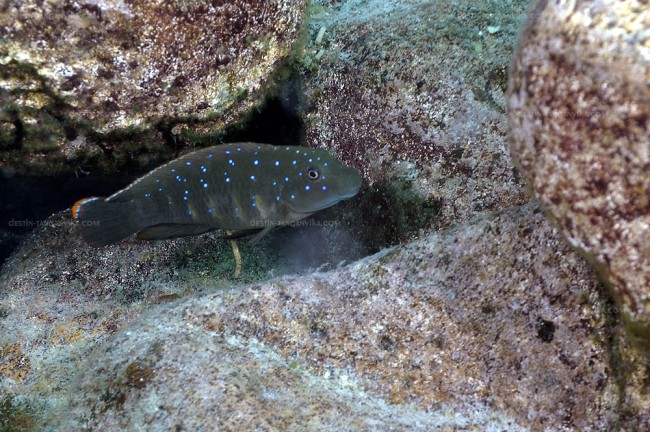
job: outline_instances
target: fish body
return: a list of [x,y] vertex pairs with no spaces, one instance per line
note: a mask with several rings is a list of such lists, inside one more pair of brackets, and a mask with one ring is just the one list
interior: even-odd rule
[[135,233],[139,239],[153,240],[195,235],[217,229],[236,231],[263,229],[267,232],[272,227],[289,224],[355,195],[361,186],[361,178],[355,170],[344,165],[325,150],[294,146],[276,146],[254,143],[238,143],[214,146],[187,154],[155,169],[109,197],[91,197],[79,201],[71,208],[74,219],[80,226],[82,236],[91,246],[100,246],[117,242]]

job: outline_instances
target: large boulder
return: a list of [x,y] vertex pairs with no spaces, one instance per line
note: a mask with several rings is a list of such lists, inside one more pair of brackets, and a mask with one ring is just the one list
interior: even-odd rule
[[94,167],[118,157],[120,153],[141,154],[151,150],[170,155],[174,149],[160,149],[166,136],[169,141],[171,127],[179,123],[206,130],[220,130],[224,124],[238,120],[265,95],[272,74],[289,55],[300,34],[306,1],[186,1],[58,0],[48,1],[0,2],[0,153],[3,162],[23,172],[36,173],[69,172],[91,160]]
[[[44,227],[13,256],[0,277],[0,369],[4,426],[24,422],[67,430],[116,428],[164,430],[180,425],[191,429],[268,427],[298,430],[372,430],[372,426],[452,430],[479,428],[596,431],[616,428],[644,430],[648,428],[647,364],[625,337],[589,265],[553,230],[537,206],[528,204],[384,251],[338,269],[229,287],[204,274],[211,268],[207,251],[216,245],[210,236],[151,244],[131,242],[99,250],[83,248],[68,220]],[[194,249],[201,259],[190,263],[180,260]],[[215,265],[229,257],[218,253]]]
[[622,318],[628,322],[628,330],[650,350],[650,40],[650,9],[639,1],[561,2],[543,0],[537,4],[523,33],[513,62],[509,93],[509,114],[512,133],[512,155],[537,198],[550,213],[568,240],[591,259],[622,307]]

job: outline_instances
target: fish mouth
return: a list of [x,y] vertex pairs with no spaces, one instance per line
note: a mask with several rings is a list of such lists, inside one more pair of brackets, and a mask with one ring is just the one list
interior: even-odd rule
[[359,187],[354,190],[346,194],[338,194],[337,197],[339,200],[339,201],[348,199],[353,197],[358,194],[360,187]]
[[358,193],[361,188],[362,184],[362,180],[356,171],[353,171],[353,176],[351,176],[351,183],[349,187],[345,193],[338,193],[336,197],[340,200],[345,200],[354,197]]

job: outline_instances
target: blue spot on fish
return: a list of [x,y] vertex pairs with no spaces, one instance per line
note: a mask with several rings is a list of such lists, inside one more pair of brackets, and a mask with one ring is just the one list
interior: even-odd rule
[[291,199],[295,199],[295,195],[293,193],[290,197]]
[[310,186],[308,185],[306,185],[305,188],[305,190],[308,190],[306,191],[310,190]]
[[190,194],[189,193],[189,190],[185,190],[184,193],[186,195]]
[[208,188],[208,183],[206,183],[202,186],[205,188]]
[[295,161],[294,159],[292,162],[293,165],[296,165],[297,163],[296,159]]
[[207,168],[205,166],[201,166],[201,171],[205,173],[207,172]]
[[189,199],[187,198],[189,197],[185,196],[183,197],[184,201],[187,201]]
[[192,216],[192,210],[188,210],[188,215],[191,216]]
[[250,178],[252,181],[256,181],[254,180],[256,179],[254,175],[251,175]]
[[230,150],[226,150],[225,153],[226,154],[231,154],[231,151]]
[[326,191],[327,190],[327,186],[323,185],[322,188],[323,191]]
[[258,166],[257,165],[260,163],[258,162],[260,161],[256,160],[254,161],[254,165]]
[[207,158],[208,157],[209,158],[213,158],[213,154],[208,154]]
[[226,181],[228,184],[230,182],[230,178],[226,178],[225,182]]
[[276,197],[276,201],[280,201],[280,197],[278,194]]
[[275,166],[279,166],[280,165],[279,161],[275,161]]
[[177,175],[176,178],[179,182],[182,181],[181,177],[179,176],[181,175]]
[[288,182],[290,180],[288,179],[290,178],[286,177],[284,178],[285,182]]
[[191,166],[192,163],[189,161],[187,161],[186,164],[187,166]]
[[235,165],[235,162],[231,159],[229,159],[228,163],[233,166]]

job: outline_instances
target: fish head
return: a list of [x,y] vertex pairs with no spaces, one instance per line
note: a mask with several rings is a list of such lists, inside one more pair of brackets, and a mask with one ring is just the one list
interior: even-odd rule
[[285,187],[283,193],[287,205],[292,212],[298,214],[310,214],[331,206],[343,200],[348,199],[356,195],[361,187],[362,181],[358,172],[342,163],[327,151],[320,149],[312,149],[309,159],[305,159],[301,165],[296,167],[297,175],[291,176],[292,180]]

